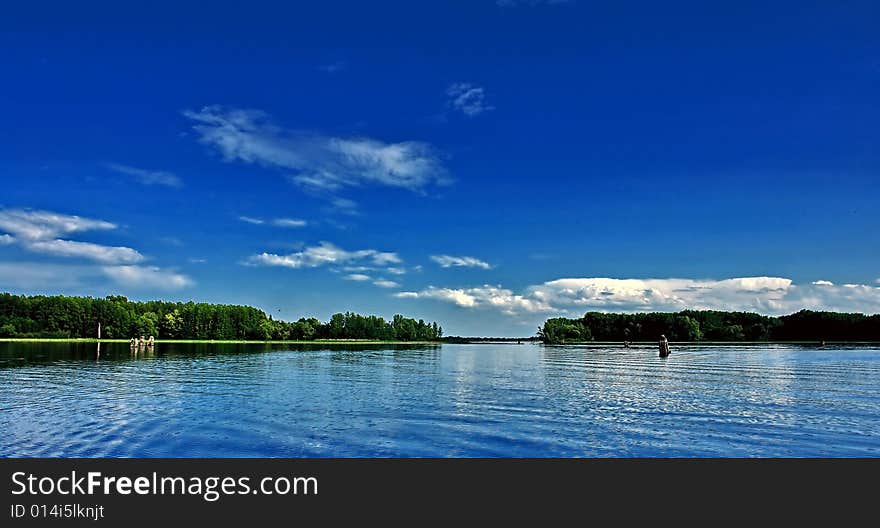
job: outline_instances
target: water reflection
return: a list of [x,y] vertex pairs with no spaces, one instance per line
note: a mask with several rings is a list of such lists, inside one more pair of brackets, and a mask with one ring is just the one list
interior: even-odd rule
[[0,352],[0,456],[706,456],[878,456],[876,439],[880,433],[880,352],[876,348],[767,346],[759,347],[679,347],[664,361],[650,348],[514,345],[499,344],[426,346],[163,343],[132,349],[125,343],[2,343]]

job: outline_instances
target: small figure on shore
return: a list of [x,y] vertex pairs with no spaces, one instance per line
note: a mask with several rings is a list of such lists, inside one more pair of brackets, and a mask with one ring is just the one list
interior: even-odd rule
[[139,341],[139,346],[143,347],[146,345],[146,341],[145,336],[141,335]]
[[147,346],[149,347],[153,347],[155,342],[154,337],[154,336],[150,335],[147,341]]
[[130,346],[131,348],[135,348],[137,345],[137,338],[133,337],[130,340]]
[[659,343],[659,357],[664,358],[670,355],[670,350],[668,341],[665,335],[661,335]]
[[630,342],[628,341],[624,341],[623,346],[625,348],[630,348]]

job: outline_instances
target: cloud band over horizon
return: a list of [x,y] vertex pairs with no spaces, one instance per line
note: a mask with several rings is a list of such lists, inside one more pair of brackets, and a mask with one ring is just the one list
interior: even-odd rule
[[632,312],[679,311],[689,309],[700,310],[749,311],[770,315],[782,315],[805,309],[836,311],[855,311],[872,314],[880,313],[880,287],[862,284],[835,285],[829,281],[817,281],[806,284],[796,284],[790,279],[778,277],[744,277],[719,280],[669,279],[562,278],[527,287],[520,293],[493,284],[467,288],[430,287],[417,291],[397,292],[394,297],[405,299],[429,299],[450,303],[462,308],[496,310],[508,315],[539,314],[580,315],[587,311]]

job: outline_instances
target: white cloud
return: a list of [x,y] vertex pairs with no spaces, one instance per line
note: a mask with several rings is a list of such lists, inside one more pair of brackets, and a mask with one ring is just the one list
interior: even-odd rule
[[391,264],[398,264],[403,262],[396,253],[390,252],[377,252],[371,257],[374,264],[378,266],[383,266]]
[[373,284],[379,287],[386,288],[396,288],[400,286],[400,284],[396,282],[390,280],[384,279],[380,279],[373,282]]
[[[395,275],[403,275],[407,273],[406,269],[401,267],[383,267],[359,265],[357,266],[344,266],[340,268],[341,271],[358,273],[371,272],[384,272]],[[388,257],[380,257],[380,260],[386,258]],[[397,254],[389,254],[393,256]]]
[[0,209],[0,229],[13,233],[15,237],[4,234],[2,239],[4,244],[20,243],[27,250],[48,255],[72,258],[84,258],[106,264],[130,264],[142,261],[145,257],[135,250],[127,247],[103,245],[55,238],[59,236],[95,230],[111,230],[117,228],[114,223],[45,211],[18,209]]
[[834,284],[833,282],[825,280],[818,280],[811,283],[811,284],[819,286],[833,286]]
[[84,258],[106,264],[131,264],[143,261],[145,257],[136,250],[126,247],[107,246],[91,243],[57,239],[52,240],[27,242],[26,246],[28,250],[56,256]]
[[767,312],[777,310],[793,285],[790,279],[771,277],[751,277],[721,280],[576,278],[555,280],[527,289],[528,295],[559,308],[587,307],[593,309],[628,311],[646,311],[696,309],[713,309],[736,310],[749,309]]
[[382,185],[420,191],[431,185],[449,183],[447,173],[433,148],[426,143],[415,141],[389,143],[369,138],[343,138],[281,128],[271,123],[266,114],[261,111],[207,106],[198,111],[185,111],[184,115],[195,123],[193,127],[203,143],[217,149],[226,161],[236,161],[296,172],[290,179],[300,185],[316,191],[336,191],[343,188],[370,185]]
[[15,238],[7,234],[4,234],[0,235],[0,245],[7,245],[12,244],[16,242]]
[[101,268],[104,274],[119,284],[130,288],[147,289],[174,290],[193,285],[193,281],[185,275],[151,266],[109,266]]
[[[15,237],[6,235],[9,243],[18,243],[28,251],[56,257],[86,259],[103,265],[99,266],[35,263],[5,263],[0,271],[0,280],[9,284],[34,288],[65,287],[107,278],[126,286],[142,286],[163,289],[174,289],[188,285],[193,282],[184,275],[154,267],[134,266],[147,258],[136,250],[128,247],[104,245],[58,238],[60,236],[89,231],[115,229],[116,225],[109,222],[45,211],[21,209],[2,209],[0,213],[0,229],[13,233]],[[9,278],[9,273],[18,273],[19,279]]]
[[436,255],[432,255],[430,258],[444,268],[455,267],[475,267],[488,270],[492,267],[490,264],[474,257],[466,256]]
[[160,185],[172,187],[182,187],[182,181],[174,174],[169,172],[148,170],[138,168],[120,164],[111,163],[106,165],[110,169],[119,173],[132,177],[141,184],[148,185]]
[[304,268],[311,268],[329,265],[357,264],[363,262],[376,266],[383,266],[402,262],[396,253],[379,251],[372,249],[349,251],[340,248],[328,242],[322,242],[317,246],[307,247],[300,251],[285,255],[281,255],[266,253],[251,256],[246,260],[246,264],[257,265],[286,267],[295,269]]
[[0,262],[0,289],[21,289],[49,291],[67,288],[90,290],[97,284],[99,291],[108,291],[107,278],[117,286],[134,289],[176,290],[193,284],[192,280],[184,275],[154,267],[134,266],[98,266],[42,263],[38,262]]
[[337,198],[332,199],[330,203],[332,207],[331,210],[344,214],[351,215],[358,215],[358,206],[356,202],[352,200],[344,198]]
[[373,271],[377,269],[372,266],[346,266],[342,267],[342,271],[353,272],[360,272]]
[[303,227],[307,225],[306,221],[301,219],[285,218],[277,218],[272,221],[273,225],[280,227],[296,228]]
[[480,287],[468,288],[437,288],[433,286],[418,292],[400,292],[394,295],[399,298],[432,299],[450,302],[464,308],[487,308],[496,309],[506,314],[513,314],[523,312],[539,312],[553,310],[550,306],[536,299],[530,299],[498,286],[485,285]]
[[834,285],[824,281],[814,284],[795,285],[791,279],[775,277],[747,277],[721,280],[699,279],[623,279],[601,278],[563,278],[528,287],[520,295],[501,287],[486,286],[475,288],[430,288],[417,292],[401,292],[396,295],[402,298],[427,298],[449,302],[465,308],[492,308],[507,313],[543,312],[570,315],[579,315],[587,311],[637,312],[642,311],[679,311],[683,309],[749,311],[773,315],[787,314],[803,309],[880,313],[880,287],[858,284]]
[[294,228],[304,227],[307,225],[307,221],[301,219],[287,218],[276,218],[268,221],[260,218],[245,216],[239,216],[239,220],[245,223],[256,225],[262,225],[269,224],[277,227]]
[[354,273],[355,274],[350,274],[343,277],[344,279],[354,281],[359,281],[357,282],[371,280],[370,276],[364,274]]
[[0,229],[12,234],[20,239],[31,240],[42,240],[56,238],[60,236],[81,232],[99,230],[114,230],[117,226],[113,223],[70,215],[38,210],[20,209],[2,209],[0,213]]
[[450,97],[448,104],[455,109],[470,117],[475,116],[494,109],[494,107],[486,104],[485,97],[486,99],[484,88],[468,83],[456,83],[449,86],[446,93]]

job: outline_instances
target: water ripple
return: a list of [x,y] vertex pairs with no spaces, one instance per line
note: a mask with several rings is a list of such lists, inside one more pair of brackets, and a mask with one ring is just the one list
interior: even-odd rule
[[678,347],[668,359],[657,358],[654,348],[627,349],[592,346],[449,345],[426,347],[290,347],[275,345],[158,345],[155,351],[132,353],[127,346],[103,345],[100,357],[88,346],[0,342],[0,456],[49,457],[155,457],[490,456],[880,456],[880,349],[868,347],[811,348],[790,346]]

